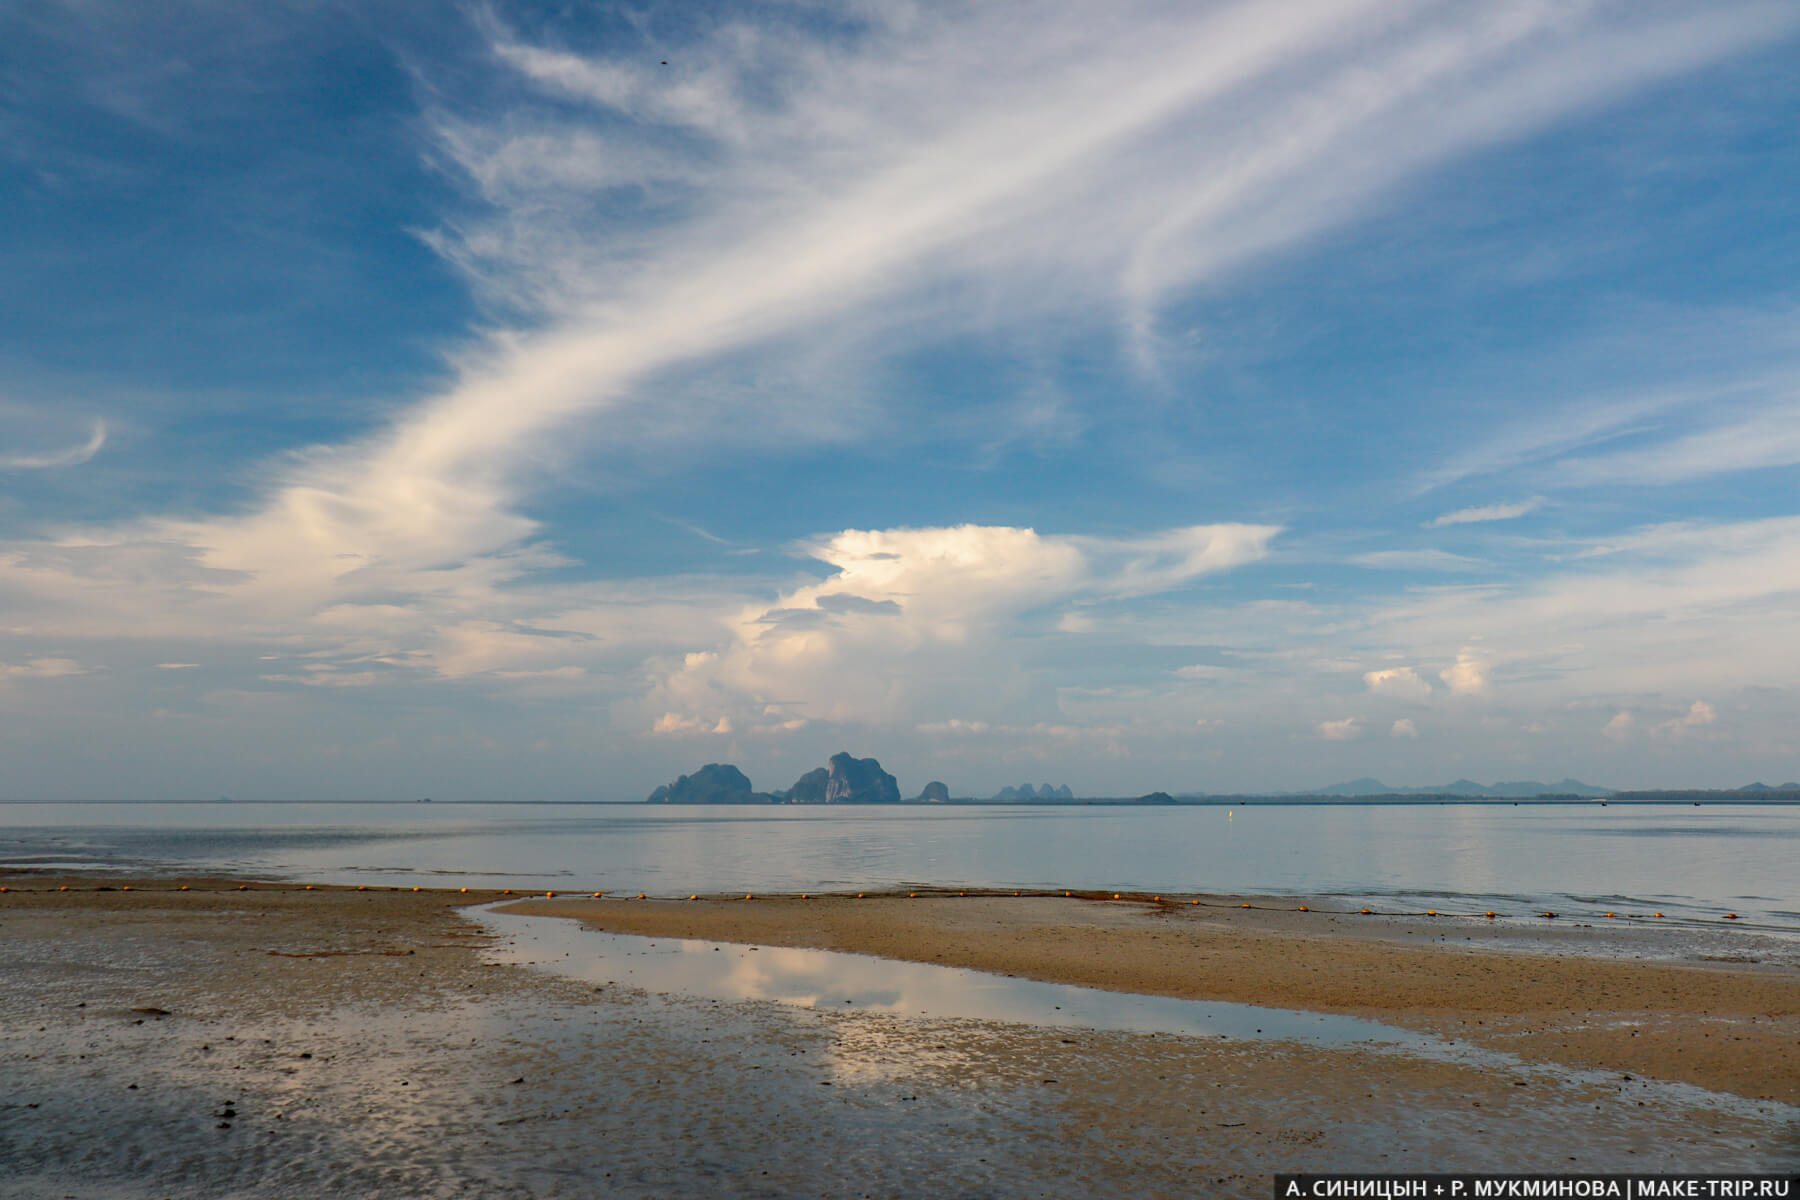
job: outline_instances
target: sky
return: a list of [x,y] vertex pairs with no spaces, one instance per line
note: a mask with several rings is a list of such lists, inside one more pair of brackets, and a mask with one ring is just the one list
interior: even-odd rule
[[1800,776],[1800,5],[1723,0],[1202,3],[427,3],[422,0],[14,0],[0,18],[0,799],[630,800],[706,762],[732,762],[773,790],[840,750],[879,757],[910,797],[935,778],[968,797],[1035,780],[1089,795],[1294,790],[1370,775],[1393,785],[1575,777],[1608,787],[1728,787]]

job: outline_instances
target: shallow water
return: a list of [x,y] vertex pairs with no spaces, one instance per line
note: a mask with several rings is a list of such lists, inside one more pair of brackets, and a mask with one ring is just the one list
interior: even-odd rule
[[0,804],[0,870],[209,871],[351,883],[638,892],[820,891],[909,886],[1094,889],[1373,898],[1410,909],[1667,913],[1669,918],[1716,924],[1728,911],[1766,929],[1800,930],[1800,807],[1754,806],[1268,805],[1240,808],[971,807],[318,804]]
[[1384,1044],[1422,1049],[1438,1040],[1366,1019],[1223,1002],[1205,1002],[1112,992],[948,967],[821,950],[754,946],[604,933],[567,919],[473,910],[472,914],[503,940],[491,953],[498,962],[539,967],[576,980],[725,1001],[759,1001],[817,1010],[987,1021],[1120,1032],[1292,1041],[1312,1045]]

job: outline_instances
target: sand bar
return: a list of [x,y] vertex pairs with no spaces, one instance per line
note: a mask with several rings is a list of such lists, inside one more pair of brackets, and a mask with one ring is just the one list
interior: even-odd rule
[[532,899],[509,906],[511,911],[574,917],[605,931],[847,951],[1128,992],[1351,1014],[1470,1041],[1529,1059],[1645,1075],[1755,1098],[1800,1102],[1800,975],[1789,947],[1721,934],[1701,938],[1688,929],[1564,926],[1545,930],[1472,918],[1380,918],[1296,909],[1299,902],[1210,897],[1200,906],[1180,899],[920,894],[710,899],[693,901]]

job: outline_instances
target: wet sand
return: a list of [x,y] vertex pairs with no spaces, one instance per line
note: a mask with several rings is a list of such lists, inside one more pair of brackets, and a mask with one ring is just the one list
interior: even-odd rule
[[1464,1040],[1529,1059],[1685,1082],[1750,1098],[1800,1103],[1800,972],[1791,946],[1728,929],[1715,932],[1624,922],[1523,926],[1470,917],[1375,917],[1271,906],[1270,899],[1210,898],[1206,901],[915,894],[702,900],[533,899],[508,906],[510,911],[574,917],[605,931],[847,951],[1128,992],[1349,1014]]
[[[233,880],[122,881],[9,879],[0,901],[0,1193],[10,1197],[893,1196],[1268,1195],[1270,1175],[1285,1170],[1792,1170],[1800,1158],[1800,1126],[1790,1105],[1651,1084],[1635,1071],[1568,1072],[1552,1065],[1476,1066],[1360,1050],[898,1018],[659,997],[490,962],[484,933],[457,908],[488,896],[249,885]],[[602,903],[585,914],[613,929],[675,935],[858,949],[1110,986],[1144,986],[1232,999],[1342,970],[1347,980],[1260,1001],[1321,1006],[1462,1034],[1461,1022],[1566,1016],[1570,987],[1605,1000],[1607,1012],[1646,1012],[1747,1095],[1792,1095],[1790,1075],[1709,1052],[1714,1038],[1748,1037],[1768,1051],[1763,1028],[1792,1028],[1796,982],[1790,966],[1718,963],[1708,970],[1436,947],[1404,928],[1370,939],[1254,925],[1255,917],[1166,916],[1150,906],[1004,898],[893,899]],[[1549,1062],[1580,1062],[1590,1048],[1571,1031],[1565,1047],[1524,1037],[1503,1044]],[[1455,986],[1432,994],[1422,973],[1432,961]]]

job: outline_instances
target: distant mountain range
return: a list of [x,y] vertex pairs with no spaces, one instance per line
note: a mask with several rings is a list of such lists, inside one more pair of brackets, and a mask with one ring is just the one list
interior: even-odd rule
[[1028,782],[1015,786],[1004,787],[991,798],[998,802],[1044,800],[1074,800],[1074,794],[1068,785],[1055,786],[1047,782],[1037,787]]
[[1616,789],[1599,787],[1570,778],[1554,784],[1531,781],[1498,782],[1492,785],[1485,785],[1466,779],[1460,779],[1445,785],[1421,787],[1392,787],[1372,778],[1362,778],[1323,787],[1304,794],[1325,796],[1442,795],[1494,798],[1525,798],[1546,795],[1566,795],[1601,798],[1613,795]]

